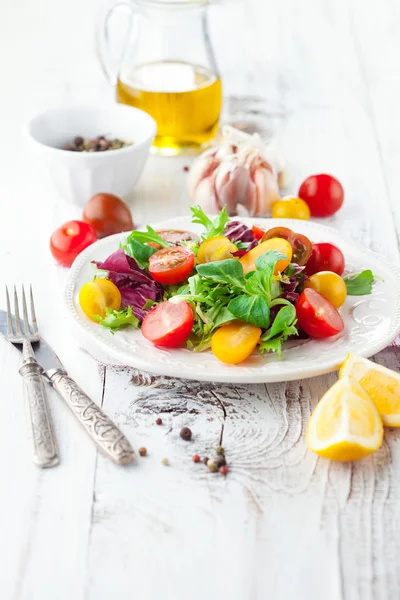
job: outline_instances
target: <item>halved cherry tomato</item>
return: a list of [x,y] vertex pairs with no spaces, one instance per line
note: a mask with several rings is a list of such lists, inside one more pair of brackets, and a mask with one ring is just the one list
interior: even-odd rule
[[242,321],[233,321],[233,322],[222,326],[213,334],[211,342],[211,347],[214,354],[220,361],[230,364],[237,364],[245,360],[253,351],[259,341],[262,331],[260,328]]
[[141,331],[144,337],[156,345],[166,347],[175,347],[180,345],[188,338],[194,323],[193,313],[189,303],[184,301],[177,303],[166,301],[158,305],[147,314],[143,321]]
[[257,239],[257,240],[261,240],[265,232],[265,230],[255,225],[252,226],[252,231],[253,237]]
[[347,296],[347,292],[346,285],[342,278],[336,273],[329,271],[322,271],[312,275],[305,281],[304,286],[306,288],[312,288],[318,292],[332,303],[335,308],[338,308],[344,304]]
[[199,239],[198,235],[192,232],[184,230],[176,230],[168,229],[166,230],[158,230],[157,232],[163,240],[172,245],[179,245],[183,242],[195,241]]
[[336,335],[344,329],[344,324],[341,315],[333,305],[317,291],[310,288],[306,288],[299,297],[296,304],[296,311],[299,327],[310,336],[316,338],[324,338]]
[[344,270],[345,264],[344,255],[338,247],[328,242],[312,243],[312,252],[305,269],[308,275],[312,275],[315,273],[322,271],[331,271],[337,273],[338,275],[342,275]]
[[95,280],[88,282],[82,286],[79,295],[79,302],[83,311],[90,319],[95,320],[94,316],[98,316],[102,318],[106,317],[106,308],[117,310],[121,307],[121,295],[120,291],[116,285],[108,279],[96,278]]
[[260,243],[242,257],[240,259],[243,269],[245,275],[250,272],[256,270],[255,262],[257,258],[268,251],[275,250],[280,252],[287,257],[287,260],[281,260],[276,263],[274,273],[277,274],[284,271],[291,261],[292,257],[292,248],[289,242],[288,242],[282,238],[272,238]]
[[293,262],[301,266],[305,265],[311,255],[312,249],[312,243],[305,235],[296,233],[290,229],[285,227],[276,227],[267,231],[262,238],[263,241],[273,238],[282,238],[289,242],[292,248],[292,262]]
[[299,189],[298,196],[308,204],[312,216],[321,217],[331,216],[340,209],[344,200],[344,191],[342,186],[338,180],[332,176],[327,174],[317,174],[309,177],[302,183]]
[[275,202],[272,206],[271,214],[273,218],[290,218],[302,220],[308,220],[310,217],[310,210],[306,202],[300,198],[296,197],[287,196]]
[[165,285],[170,285],[179,283],[183,281],[188,277],[194,266],[194,254],[178,246],[171,246],[162,249],[154,253],[149,260],[149,271],[154,280]]
[[233,253],[237,251],[237,247],[225,236],[215,236],[206,240],[200,244],[197,255],[197,262],[200,264],[217,261],[224,260],[228,258],[232,258]]
[[70,267],[79,253],[97,240],[96,232],[91,225],[83,221],[75,220],[67,222],[56,230],[55,230],[50,239],[50,249],[53,256],[59,263],[65,266]]

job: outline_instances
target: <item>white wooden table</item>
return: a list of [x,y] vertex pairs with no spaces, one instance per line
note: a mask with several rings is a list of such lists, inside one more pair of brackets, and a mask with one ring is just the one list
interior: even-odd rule
[[[58,352],[71,374],[123,429],[135,447],[146,446],[150,455],[129,468],[118,468],[98,454],[65,405],[51,393],[51,403],[62,459],[59,467],[42,472],[31,464],[24,418],[18,353],[0,338],[1,425],[0,448],[0,596],[2,600],[105,600],[109,598],[148,600],[322,600],[393,600],[400,597],[400,438],[397,431],[386,430],[384,446],[375,455],[356,464],[335,464],[318,459],[305,448],[304,429],[310,412],[336,375],[285,384],[238,386],[199,384],[165,379],[137,382],[134,370],[104,365],[86,354],[71,336],[61,304],[64,271],[54,265],[47,246],[50,232],[64,220],[80,214],[42,187],[20,136],[21,124],[34,113],[52,105],[112,100],[113,94],[104,81],[93,52],[93,31],[98,12],[97,0],[59,2],[3,0],[0,7],[1,138],[0,147],[0,266],[2,283],[34,282],[42,333]],[[400,8],[396,0],[281,0],[241,0],[212,8],[212,35],[227,95],[264,96],[263,111],[292,167],[291,191],[310,173],[329,171],[341,180],[347,193],[344,208],[327,223],[397,261],[400,226],[400,108]],[[182,169],[184,159],[151,159],[130,201],[135,221],[142,223],[187,212],[186,174]],[[228,478],[212,475],[190,461],[192,453],[209,454],[222,438],[232,468]],[[375,357],[378,362],[399,370],[399,351],[390,348]],[[192,428],[195,440],[188,445],[178,437],[183,424]],[[171,460],[168,468],[159,463],[164,455]],[[165,426],[153,425],[159,415]]]

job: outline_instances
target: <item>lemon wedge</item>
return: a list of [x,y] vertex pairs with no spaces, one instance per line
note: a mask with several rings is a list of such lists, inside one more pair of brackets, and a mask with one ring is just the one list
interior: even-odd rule
[[323,457],[338,461],[348,461],[361,459],[381,447],[383,436],[383,426],[381,418],[372,400],[358,382],[347,376],[342,376],[324,395],[314,410],[307,426],[306,441],[309,449]]
[[365,391],[369,394],[378,410],[385,425],[393,427],[400,427],[400,374],[360,356],[349,354],[342,366],[339,372],[339,378],[346,376],[350,376],[357,381]]

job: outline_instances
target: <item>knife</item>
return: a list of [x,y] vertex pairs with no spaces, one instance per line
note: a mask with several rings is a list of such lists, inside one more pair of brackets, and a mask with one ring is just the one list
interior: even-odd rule
[[[76,417],[99,448],[115,462],[119,464],[127,464],[133,461],[135,457],[134,452],[129,441],[115,424],[111,420],[79,387],[74,380],[69,377],[57,355],[46,341],[42,339],[33,345],[36,359],[41,368],[43,377],[58,393],[66,402]],[[0,309],[0,331],[6,338],[7,328],[7,313]],[[21,353],[22,345],[13,344]]]

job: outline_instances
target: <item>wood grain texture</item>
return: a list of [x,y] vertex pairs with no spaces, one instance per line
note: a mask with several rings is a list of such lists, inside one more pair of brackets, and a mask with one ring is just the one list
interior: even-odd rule
[[[128,467],[117,467],[101,456],[53,390],[48,392],[61,454],[61,466],[43,474],[31,465],[24,419],[18,354],[0,338],[0,367],[2,422],[6,425],[0,438],[0,474],[4,487],[0,502],[0,531],[5,549],[0,562],[1,600],[105,600],[110,597],[161,600],[265,600],[392,600],[400,596],[398,557],[400,550],[400,432],[386,429],[384,445],[375,455],[357,463],[341,465],[318,459],[305,449],[304,433],[309,414],[336,375],[283,384],[237,386],[181,381],[108,364],[107,356],[92,357],[79,349],[62,315],[61,296],[66,273],[53,265],[46,244],[51,231],[61,222],[81,215],[77,208],[64,204],[45,188],[18,133],[22,122],[34,113],[53,105],[112,101],[113,93],[102,77],[93,50],[93,30],[99,7],[96,1],[57,3],[6,0],[0,7],[0,37],[8,49],[0,57],[1,78],[10,87],[0,98],[0,117],[5,143],[0,145],[2,206],[12,198],[12,211],[4,208],[0,225],[0,255],[4,282],[34,282],[41,331],[87,394],[119,425],[136,449],[145,445],[149,455]],[[400,87],[400,9],[396,1],[316,0],[241,0],[216,4],[211,10],[211,32],[226,94],[224,118],[273,133],[289,165],[288,192],[295,193],[304,176],[325,170],[337,176],[346,188],[346,201],[340,213],[324,221],[397,262],[399,255],[400,210],[398,204],[400,145],[398,102]],[[136,223],[152,222],[188,211],[186,159],[150,158],[136,191],[128,198]],[[209,473],[204,465],[191,462],[193,452],[208,456],[222,442],[231,469],[227,478]],[[400,371],[400,351],[387,348],[374,360]],[[185,442],[178,436],[182,425],[193,429],[193,441]],[[170,466],[160,464],[163,457],[169,458]],[[164,425],[154,424],[159,415]]]

